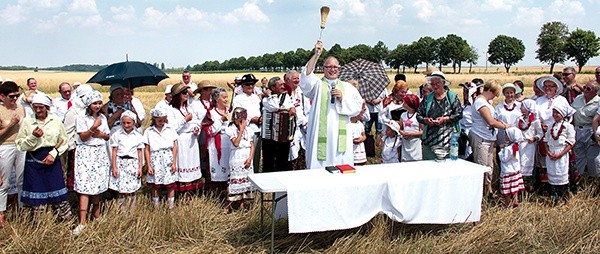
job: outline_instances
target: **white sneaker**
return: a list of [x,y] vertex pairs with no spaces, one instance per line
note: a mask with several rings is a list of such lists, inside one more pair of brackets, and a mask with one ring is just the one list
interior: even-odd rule
[[86,225],[79,224],[76,228],[72,230],[72,234],[74,235],[78,235],[84,230],[85,226]]

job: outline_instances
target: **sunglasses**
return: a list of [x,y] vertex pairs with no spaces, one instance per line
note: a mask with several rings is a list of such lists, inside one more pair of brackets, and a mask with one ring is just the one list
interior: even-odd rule
[[562,76],[568,76],[574,73],[562,73]]
[[600,75],[600,72],[595,72],[596,75]]
[[323,66],[323,68],[330,69],[339,69],[339,66]]
[[246,86],[254,86],[254,84],[252,83],[244,83],[241,85]]
[[592,91],[592,88],[587,86],[584,86],[584,90],[588,91]]
[[7,95],[8,98],[13,99],[13,100],[18,98],[20,95],[18,94],[14,94],[10,95]]

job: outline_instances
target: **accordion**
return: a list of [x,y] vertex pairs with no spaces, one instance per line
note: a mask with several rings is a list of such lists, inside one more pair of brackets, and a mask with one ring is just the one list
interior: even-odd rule
[[296,128],[296,120],[295,116],[291,116],[287,110],[281,110],[276,112],[263,112],[262,120],[261,135],[263,139],[267,139],[272,140],[279,142],[290,142],[293,140]]

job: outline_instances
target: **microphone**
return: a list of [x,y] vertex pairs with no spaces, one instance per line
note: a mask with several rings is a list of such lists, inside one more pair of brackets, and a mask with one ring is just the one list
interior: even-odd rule
[[[336,88],[336,82],[332,82],[334,83],[331,83],[331,91]],[[335,100],[335,98],[333,94],[331,96],[331,104],[334,104]]]

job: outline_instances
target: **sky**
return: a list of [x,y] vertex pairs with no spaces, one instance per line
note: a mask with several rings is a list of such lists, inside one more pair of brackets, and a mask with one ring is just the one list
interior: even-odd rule
[[[438,0],[402,0],[398,1],[376,0],[247,0],[243,1],[189,0],[7,0],[0,2],[0,25],[2,41],[0,45],[0,66],[20,65],[43,68],[75,64],[109,64],[127,59],[152,63],[164,63],[167,68],[199,64],[211,60],[223,61],[234,57],[262,55],[266,53],[285,52],[299,48],[312,49],[320,33],[320,7],[326,5],[331,9],[322,38],[326,50],[337,43],[346,48],[362,43],[372,46],[382,40],[390,50],[401,44],[408,44],[424,36],[436,38],[452,34],[460,36],[476,48],[480,56],[477,66],[485,66],[487,46],[492,39],[501,34],[516,37],[522,40],[526,47],[525,58],[515,66],[533,66],[544,65],[535,59],[537,47],[535,41],[543,24],[552,21],[565,22],[571,31],[577,28],[594,31],[600,37],[600,0],[472,0],[460,1]],[[600,56],[589,60],[588,65],[600,65]],[[574,65],[571,61],[565,65]]]

